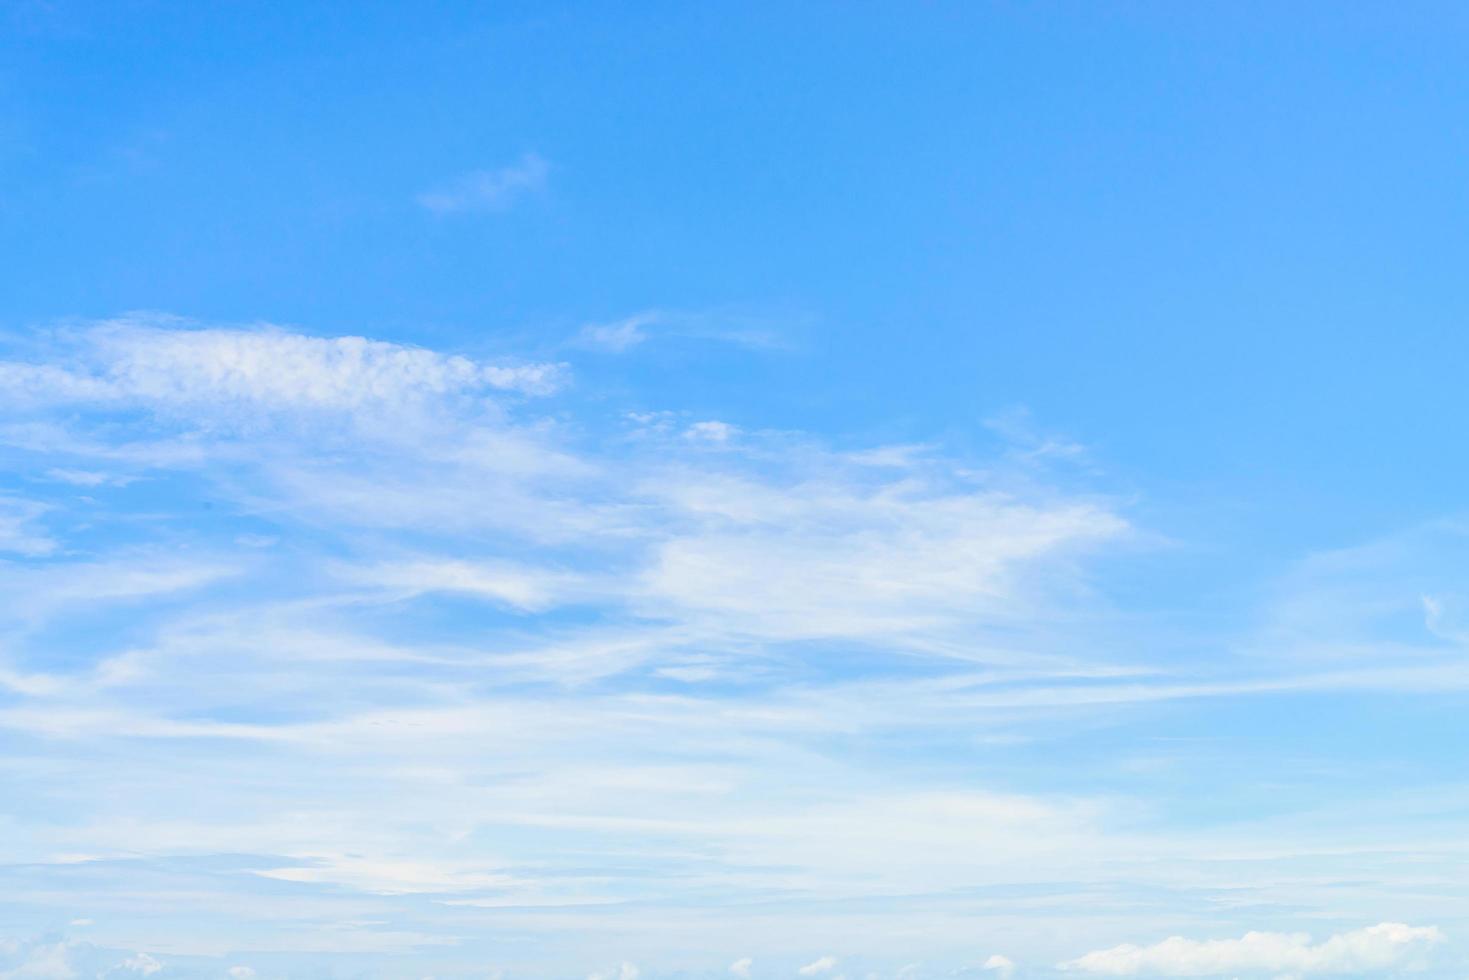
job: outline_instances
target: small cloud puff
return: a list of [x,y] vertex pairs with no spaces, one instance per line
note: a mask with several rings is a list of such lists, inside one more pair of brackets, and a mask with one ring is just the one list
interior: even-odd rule
[[738,434],[740,430],[735,425],[715,420],[695,422],[688,427],[684,434],[685,438],[692,440],[721,444],[725,443]]
[[749,978],[751,974],[751,968],[753,964],[753,959],[749,957],[743,957],[731,963],[728,969],[729,973],[737,977],[744,978]]
[[987,958],[983,964],[983,969],[996,972],[1002,977],[1007,977],[1014,971],[1015,965],[1013,961],[1001,954],[993,954]]
[[810,963],[799,968],[797,972],[802,976],[814,976],[829,972],[837,966],[837,959],[830,955],[825,955]]

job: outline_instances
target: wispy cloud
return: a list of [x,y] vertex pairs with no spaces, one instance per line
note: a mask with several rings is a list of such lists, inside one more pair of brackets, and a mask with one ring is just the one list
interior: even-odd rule
[[[788,974],[822,949],[913,958],[904,936],[1004,949],[1022,963],[1056,958],[1033,933],[973,929],[1012,908],[983,888],[1051,881],[1024,906],[1076,925],[1078,948],[1108,953],[1091,907],[1105,894],[1138,916],[1216,915],[1224,882],[1240,904],[1268,893],[1320,910],[1327,881],[1398,842],[1348,829],[1330,838],[1277,824],[1235,834],[1157,829],[1133,800],[1004,780],[1005,746],[1057,741],[1112,717],[1173,701],[1402,685],[1466,687],[1449,593],[1413,579],[1409,605],[1441,659],[1300,669],[1245,660],[1198,671],[1113,641],[1116,618],[1098,581],[1139,536],[1123,504],[1008,455],[975,461],[931,443],[838,448],[818,437],[656,412],[633,432],[546,395],[570,377],[562,365],[495,361],[385,341],[136,317],[55,331],[0,365],[0,453],[25,482],[13,496],[17,531],[50,543],[0,560],[0,739],[24,765],[67,773],[66,787],[17,779],[21,802],[0,840],[0,887],[64,921],[81,914],[143,934],[139,888],[195,927],[168,952],[212,950],[249,908],[297,909],[298,919],[256,916],[248,950],[467,948],[484,914],[520,941],[625,939],[626,952],[555,964],[569,976],[681,944],[742,977],[756,955]],[[1328,579],[1356,597],[1363,560],[1319,559],[1283,590],[1263,637],[1294,642],[1334,617],[1298,597]],[[1431,890],[1460,871],[1443,841],[1424,846]],[[1261,841],[1293,857],[1290,877],[1259,867]],[[35,856],[89,856],[52,867]]]
[[701,311],[646,309],[620,318],[585,324],[569,341],[570,347],[614,353],[622,353],[656,339],[677,339],[697,341],[709,341],[757,350],[777,351],[790,348],[791,342],[785,331],[803,322],[805,318],[786,315],[756,314],[717,310]]
[[544,189],[550,170],[549,164],[536,153],[527,153],[514,163],[497,169],[471,171],[417,197],[419,204],[435,214],[505,211],[521,197]]
[[41,556],[53,552],[57,546],[56,541],[40,529],[38,521],[51,508],[37,501],[4,496],[0,496],[0,552],[9,552],[26,556]]
[[92,976],[114,980],[121,978],[153,977],[165,970],[165,963],[149,953],[112,950],[73,940],[50,937],[42,940],[22,941],[0,941],[0,978],[7,980],[67,980],[82,976]]
[[576,345],[588,348],[620,352],[643,343],[650,338],[649,327],[661,321],[658,313],[646,312],[609,322],[588,324],[582,328],[575,338]]

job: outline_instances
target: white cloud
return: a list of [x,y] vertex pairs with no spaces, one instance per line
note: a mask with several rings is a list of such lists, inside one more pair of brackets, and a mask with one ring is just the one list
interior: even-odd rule
[[0,393],[8,403],[37,404],[100,401],[105,401],[116,397],[114,389],[107,379],[76,372],[58,365],[7,361],[0,361]]
[[51,562],[37,566],[0,562],[0,587],[10,599],[9,608],[0,612],[0,624],[7,618],[23,621],[39,621],[66,610],[81,609],[95,610],[108,604],[141,601],[199,589],[240,572],[239,566],[203,558],[187,561],[146,553],[134,555],[120,554],[105,561],[91,562]]
[[1060,965],[1062,969],[1121,976],[1152,974],[1171,976],[1210,976],[1232,974],[1337,974],[1400,969],[1421,958],[1427,949],[1443,940],[1439,929],[1387,922],[1335,935],[1316,945],[1306,933],[1250,932],[1238,939],[1194,940],[1176,936],[1149,946],[1127,944],[1091,952]]
[[124,961],[121,966],[128,971],[147,977],[157,973],[163,969],[163,964],[148,954],[139,952]]
[[1085,457],[1085,447],[1073,441],[1039,431],[1029,410],[1021,407],[1002,412],[984,421],[985,426],[1007,441],[1011,446],[1011,454],[1018,458],[1034,462],[1050,459],[1076,459]]
[[648,309],[618,319],[584,325],[569,342],[571,347],[621,353],[655,339],[670,339],[727,344],[754,350],[771,351],[789,347],[776,328],[790,323],[792,318],[742,314],[721,310],[700,311]]
[[814,976],[829,972],[834,969],[838,961],[834,956],[825,955],[799,968],[797,972],[803,976]]
[[430,862],[366,857],[359,855],[318,855],[310,865],[259,870],[253,872],[261,877],[284,881],[339,884],[375,894],[390,895],[456,892],[491,887],[503,887],[514,883],[513,877],[499,873],[463,869]]
[[[732,630],[774,638],[876,637],[941,632],[953,625],[1031,616],[1040,594],[1070,587],[1066,555],[1126,534],[1127,524],[1108,509],[1080,502],[1038,506],[996,494],[953,492],[908,477],[876,485],[826,479],[783,486],[764,480],[702,478],[665,484],[659,491],[697,523],[660,545],[642,579],[648,610],[716,620]],[[1044,585],[1027,575],[1027,569],[1043,563],[1049,572]]]
[[753,963],[752,957],[742,957],[729,965],[728,972],[733,975],[747,980],[750,976]]
[[57,542],[51,537],[33,526],[37,520],[51,508],[43,503],[12,497],[0,496],[0,552],[9,552],[30,557],[45,556],[56,550]]
[[[4,682],[24,689],[0,725],[45,736],[36,748],[103,803],[95,820],[0,834],[0,848],[130,856],[246,853],[274,893],[324,910],[349,899],[364,917],[396,895],[442,895],[466,908],[496,908],[530,932],[638,922],[636,909],[726,888],[741,900],[819,894],[852,899],[948,889],[1024,873],[1079,874],[1077,856],[1107,851],[1095,814],[1071,802],[932,790],[924,773],[858,772],[828,748],[879,733],[893,747],[951,725],[978,740],[1044,693],[1046,708],[1094,687],[1036,690],[1037,679],[1072,671],[1090,649],[1068,650],[1063,665],[1027,632],[1094,607],[1077,583],[1084,549],[1126,536],[1128,524],[1105,503],[1054,490],[1001,492],[935,447],[860,460],[808,437],[747,433],[712,452],[683,437],[681,423],[620,441],[520,402],[484,410],[497,390],[478,362],[414,348],[263,331],[195,330],[136,324],[76,333],[59,358],[89,412],[66,405],[23,434],[40,468],[129,453],[128,464],[153,468],[144,493],[116,495],[129,549],[40,569],[0,562],[0,588],[10,600]],[[86,637],[66,671],[40,672],[51,638],[33,623],[76,611]],[[793,914],[775,953],[841,947],[842,935],[798,933],[813,917]],[[412,946],[419,932],[361,929],[329,940],[345,948]],[[370,426],[290,424],[326,411],[369,417]],[[724,924],[733,950],[747,950],[749,911]],[[223,892],[191,879],[177,891],[228,904]],[[156,761],[176,754],[191,770],[187,788]],[[219,440],[200,424],[245,416]],[[514,613],[434,597],[481,597]],[[690,875],[664,875],[701,854]],[[836,974],[827,956],[805,969]],[[173,739],[169,754],[142,741]]]
[[1015,963],[1007,957],[1001,954],[993,954],[986,959],[983,964],[983,969],[995,972],[1003,978],[1008,977],[1015,970]]
[[256,972],[252,967],[241,965],[231,966],[226,972],[232,980],[251,980],[256,976]]
[[53,468],[46,471],[46,476],[52,479],[78,486],[88,487],[113,486],[124,486],[134,481],[133,477],[96,471],[59,468]]
[[[138,951],[121,951],[71,939],[36,939],[28,941],[0,939],[0,980],[73,980],[80,977],[95,978],[151,978],[165,971],[165,964],[150,954]],[[77,920],[69,925],[90,924],[90,920]]]
[[0,663],[0,687],[18,693],[34,697],[51,696],[64,692],[67,688],[66,683],[58,676],[41,673],[29,673],[11,669]]
[[713,443],[726,443],[739,432],[738,427],[728,423],[716,420],[695,422],[687,428],[684,434],[686,438]]
[[883,468],[909,468],[921,461],[921,457],[933,451],[933,447],[926,445],[910,445],[898,444],[878,447],[846,453],[844,458],[851,462],[864,466]]
[[31,944],[26,950],[24,959],[12,968],[0,972],[0,980],[69,980],[79,975],[72,963],[69,943],[62,941],[50,943]]
[[588,324],[579,331],[574,342],[578,346],[615,352],[621,352],[649,340],[649,334],[645,328],[658,322],[660,318],[657,313],[640,313],[613,322]]
[[630,962],[624,961],[619,966],[616,971],[596,972],[589,974],[587,980],[637,980],[641,971],[636,965]]
[[245,407],[261,410],[352,410],[372,406],[403,406],[428,399],[495,390],[547,395],[561,384],[565,368],[554,364],[499,365],[409,346],[350,336],[323,338],[291,333],[274,327],[186,329],[164,318],[117,320],[92,327],[77,335],[66,365],[0,362],[0,397],[20,404],[138,403],[158,410]]
[[383,589],[400,597],[409,597],[433,592],[456,593],[483,598],[528,611],[545,609],[571,586],[570,576],[503,563],[480,563],[442,559],[427,559],[379,563],[371,566],[341,566],[339,572],[342,578],[358,584]]
[[478,170],[464,174],[440,188],[419,195],[418,201],[425,209],[440,214],[480,211],[499,211],[507,209],[518,197],[544,189],[549,172],[548,162],[535,153],[526,153],[514,164],[492,170]]

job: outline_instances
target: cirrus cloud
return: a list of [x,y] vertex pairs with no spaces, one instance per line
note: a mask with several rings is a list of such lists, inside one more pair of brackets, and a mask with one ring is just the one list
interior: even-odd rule
[[565,368],[556,364],[499,364],[356,336],[314,337],[274,327],[196,327],[173,318],[137,316],[108,321],[57,335],[60,346],[46,361],[0,361],[0,387],[5,403],[54,404],[136,405],[151,409],[247,406],[275,410],[350,410],[372,405],[399,405],[430,398],[486,391],[506,391],[537,395],[551,393],[563,383]]
[[548,163],[536,153],[526,153],[514,163],[500,168],[468,172],[437,188],[419,195],[417,202],[426,209],[437,214],[465,212],[506,210],[520,196],[544,189],[550,169]]

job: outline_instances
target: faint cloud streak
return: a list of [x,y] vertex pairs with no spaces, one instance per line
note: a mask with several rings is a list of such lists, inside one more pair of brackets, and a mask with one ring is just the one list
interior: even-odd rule
[[497,169],[479,170],[466,173],[433,190],[420,194],[417,199],[421,206],[434,213],[442,215],[470,212],[496,212],[508,209],[517,199],[545,188],[549,171],[549,164],[536,153],[527,153],[514,163]]

